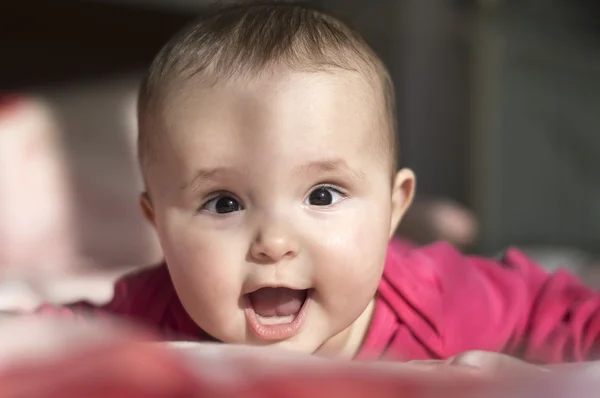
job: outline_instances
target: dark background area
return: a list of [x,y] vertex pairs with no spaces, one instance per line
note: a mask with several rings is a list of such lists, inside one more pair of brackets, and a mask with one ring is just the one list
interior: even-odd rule
[[0,65],[0,87],[7,90],[93,78],[144,68],[151,60],[163,43],[193,16],[189,12],[160,9],[148,9],[125,4],[108,4],[70,0],[5,2],[0,7],[0,47],[3,53]]
[[[600,250],[600,21],[599,2],[590,0],[468,1],[400,0],[323,0],[321,6],[346,20],[362,32],[388,64],[397,86],[399,123],[402,146],[401,163],[416,170],[421,195],[449,198],[473,210],[481,223],[481,232],[476,251],[492,255],[512,244],[535,247],[568,247],[594,254]],[[114,116],[93,116],[86,123],[74,116],[118,108],[114,101],[124,89],[119,84],[123,76],[137,76],[144,69],[163,43],[203,7],[203,1],[60,1],[3,2],[0,8],[0,91],[38,94],[56,106],[66,124],[64,136],[71,161],[85,176],[79,179],[107,181],[100,190],[106,196],[135,201],[133,188],[119,196],[119,186],[137,187],[135,171],[121,173],[122,185],[108,182],[118,168],[133,167],[114,126],[100,127],[101,122]],[[85,213],[93,213],[94,188],[77,188]],[[109,232],[111,219],[122,219],[129,208],[99,214]],[[94,157],[93,167],[82,161]],[[101,158],[115,167],[102,166]],[[108,208],[119,208],[117,201]],[[108,94],[114,85],[116,94]]]

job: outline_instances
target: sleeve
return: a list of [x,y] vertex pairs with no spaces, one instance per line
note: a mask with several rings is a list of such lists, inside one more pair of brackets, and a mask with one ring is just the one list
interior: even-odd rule
[[476,257],[466,257],[448,245],[442,244],[431,249],[430,258],[433,265],[440,296],[442,320],[439,324],[444,353],[448,357],[469,350],[477,349],[502,352],[521,357],[531,362],[548,363],[595,360],[600,358],[600,293],[586,286],[566,271],[560,271],[550,274],[532,260],[516,249],[509,249],[500,261]]

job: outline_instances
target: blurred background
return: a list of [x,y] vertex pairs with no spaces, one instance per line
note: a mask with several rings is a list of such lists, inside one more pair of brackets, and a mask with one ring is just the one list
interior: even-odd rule
[[[313,2],[359,29],[386,62],[396,83],[403,165],[414,169],[418,177],[419,199],[399,231],[402,236],[420,244],[443,238],[469,252],[493,256],[516,244],[551,269],[564,264],[593,284],[600,286],[600,38],[600,3],[595,0],[324,0]],[[139,78],[161,45],[208,3],[202,0],[20,1],[3,1],[0,7],[0,299],[0,306],[31,305],[40,295],[58,302],[82,295],[102,301],[109,297],[112,280],[127,270],[160,261],[160,247],[138,209],[137,200],[142,186],[135,159],[135,98]]]

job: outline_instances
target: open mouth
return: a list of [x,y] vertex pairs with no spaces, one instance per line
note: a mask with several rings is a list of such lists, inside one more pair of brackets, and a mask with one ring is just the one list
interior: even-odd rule
[[251,328],[258,337],[265,340],[282,340],[290,337],[296,334],[302,326],[306,317],[307,309],[307,304],[310,300],[311,293],[311,289],[299,290],[282,287],[264,287],[246,295],[246,314],[247,320]]

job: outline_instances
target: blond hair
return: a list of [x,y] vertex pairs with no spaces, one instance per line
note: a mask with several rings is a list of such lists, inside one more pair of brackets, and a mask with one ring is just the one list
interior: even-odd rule
[[200,18],[173,37],[161,50],[152,63],[140,89],[138,107],[139,130],[138,141],[138,154],[140,165],[143,172],[151,158],[154,139],[151,128],[146,128],[145,117],[157,103],[176,83],[200,76],[213,82],[240,77],[251,77],[270,68],[283,67],[295,70],[328,70],[336,68],[357,71],[365,75],[378,86],[376,92],[381,93],[382,101],[385,105],[386,123],[390,130],[383,136],[385,150],[390,154],[393,169],[397,168],[398,144],[396,129],[396,107],[393,83],[384,64],[360,35],[341,21],[323,12],[302,4],[278,1],[263,2],[247,1],[208,9]]

